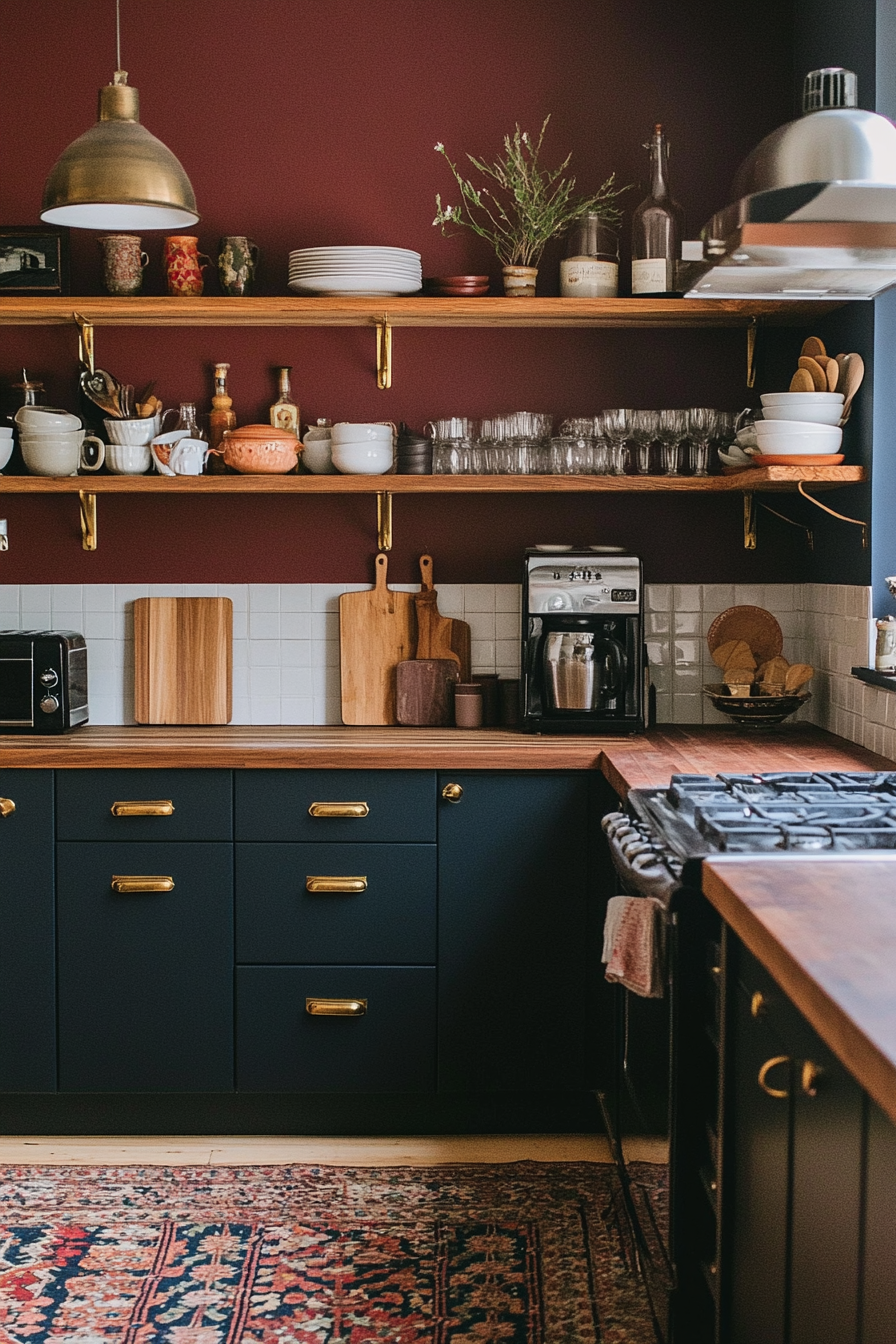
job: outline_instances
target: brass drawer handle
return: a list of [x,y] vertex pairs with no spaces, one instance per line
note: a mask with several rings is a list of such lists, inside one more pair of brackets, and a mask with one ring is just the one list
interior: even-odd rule
[[114,817],[129,817],[148,816],[159,817],[172,815],[175,809],[172,800],[151,800],[147,801],[119,801],[112,804],[111,812]]
[[758,1074],[758,1084],[769,1096],[778,1099],[786,1099],[789,1094],[787,1089],[779,1089],[770,1087],[766,1080],[770,1071],[779,1064],[790,1064],[790,1057],[786,1055],[769,1058],[761,1067]]
[[306,997],[306,1012],[311,1015],[328,1016],[358,1017],[364,1015],[367,1010],[367,999],[343,999]]
[[5,817],[14,813],[16,809],[14,801],[8,798],[0,798],[0,817]]
[[767,1010],[767,1003],[763,994],[759,991],[755,991],[751,996],[750,1007],[751,1016],[755,1019],[759,1019],[765,1017]]
[[318,818],[363,818],[369,815],[369,808],[367,802],[313,802],[308,809],[310,816]]
[[453,803],[458,803],[461,799],[463,795],[463,789],[461,785],[454,783],[447,783],[442,791],[442,797],[447,801]]
[[169,876],[157,876],[117,875],[111,878],[111,886],[114,891],[124,894],[146,892],[169,892],[173,890],[175,885],[173,878]]
[[818,1093],[818,1084],[824,1073],[823,1068],[806,1059],[803,1064],[801,1072],[801,1089],[808,1097],[815,1097]]
[[307,876],[305,885],[308,892],[317,893],[357,893],[364,892],[367,888],[367,878],[363,876]]

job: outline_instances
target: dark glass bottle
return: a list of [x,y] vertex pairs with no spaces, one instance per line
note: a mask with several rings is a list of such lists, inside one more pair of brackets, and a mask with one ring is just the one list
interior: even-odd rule
[[632,226],[632,294],[637,297],[670,296],[675,293],[675,266],[680,257],[683,226],[683,211],[670,194],[668,168],[669,147],[661,124],[656,124],[650,141],[645,146],[650,154],[650,192],[634,211]]

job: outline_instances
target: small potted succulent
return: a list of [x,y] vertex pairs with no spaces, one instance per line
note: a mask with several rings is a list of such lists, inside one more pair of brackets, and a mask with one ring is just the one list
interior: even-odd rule
[[618,227],[622,215],[615,201],[628,187],[617,188],[613,173],[590,198],[575,197],[575,178],[563,176],[570,163],[571,154],[554,170],[545,169],[538,163],[550,115],[546,116],[536,139],[517,125],[513,134],[504,136],[504,155],[491,164],[467,154],[467,158],[487,182],[479,188],[463,176],[440,142],[434,147],[446,160],[460,191],[461,203],[442,205],[441,194],[436,195],[437,213],[432,225],[439,226],[447,237],[458,227],[467,228],[490,243],[503,267],[505,295],[525,297],[534,296],[537,270],[545,245],[587,211],[597,214],[608,227]]

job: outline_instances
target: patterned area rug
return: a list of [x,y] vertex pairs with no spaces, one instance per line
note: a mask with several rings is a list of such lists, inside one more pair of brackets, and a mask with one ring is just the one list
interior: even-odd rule
[[653,1344],[655,1334],[625,1228],[616,1176],[609,1164],[520,1162],[511,1164],[411,1168],[263,1167],[42,1167],[0,1168],[0,1344],[110,1344],[447,1344]]

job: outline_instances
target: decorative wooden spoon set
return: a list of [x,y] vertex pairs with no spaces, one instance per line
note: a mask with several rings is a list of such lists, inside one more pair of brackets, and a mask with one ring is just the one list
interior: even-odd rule
[[811,336],[804,341],[797,368],[790,382],[789,391],[812,393],[822,392],[841,393],[844,399],[840,424],[844,425],[849,418],[853,399],[864,377],[865,368],[863,358],[857,353],[842,353],[834,357],[827,355],[824,343],[819,337]]

